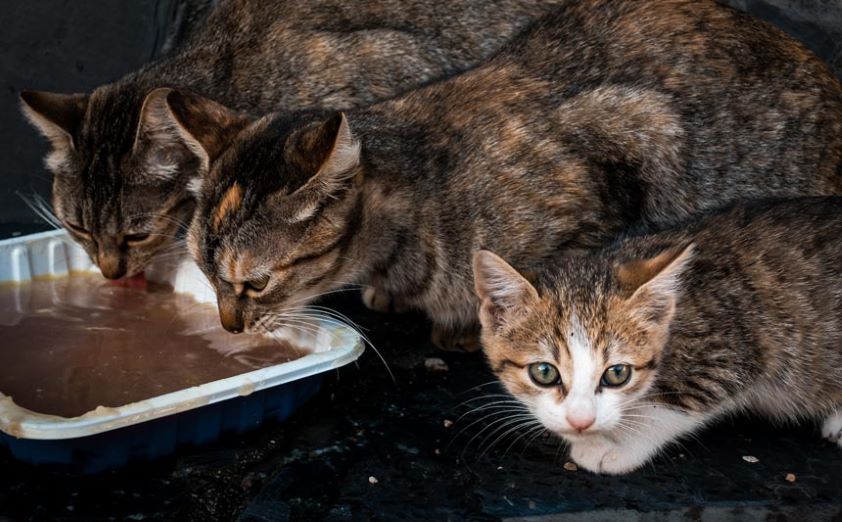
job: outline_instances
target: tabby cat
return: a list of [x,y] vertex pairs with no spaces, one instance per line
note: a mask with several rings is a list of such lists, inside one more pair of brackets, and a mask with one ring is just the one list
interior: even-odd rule
[[[346,109],[386,98],[429,81],[465,69],[488,57],[515,33],[562,0],[372,0],[350,2],[342,0],[223,0],[194,38],[180,51],[89,94],[58,94],[30,91],[22,93],[24,114],[53,144],[46,163],[54,175],[53,210],[72,236],[83,245],[108,279],[141,272],[154,255],[171,249],[180,224],[188,220],[195,204],[185,186],[201,165],[183,144],[171,141],[158,116],[165,104],[163,87],[182,87],[238,110],[261,113],[271,110]],[[208,100],[200,100],[197,107],[214,116],[222,107]],[[243,119],[229,120],[232,131]]]
[[837,371],[842,365],[842,198],[831,197],[745,204],[711,216],[687,228],[622,240],[602,251],[561,260],[537,277],[534,286],[502,259],[486,251],[477,252],[474,262],[476,290],[481,300],[482,341],[492,368],[507,388],[550,431],[569,441],[572,459],[590,471],[617,474],[638,469],[671,442],[722,416],[749,410],[780,421],[824,420],[823,435],[842,446],[842,384]]
[[471,255],[480,248],[493,249],[522,270],[532,270],[561,250],[578,250],[596,246],[633,224],[666,222],[743,197],[842,194],[842,88],[823,63],[798,44],[767,24],[714,2],[693,0],[591,0],[572,2],[533,25],[487,63],[465,73],[387,101],[344,113],[265,116],[244,128],[219,117],[216,134],[237,134],[221,155],[215,139],[208,139],[208,119],[183,108],[189,97],[172,93],[170,124],[210,170],[197,190],[199,203],[187,245],[216,288],[222,322],[229,331],[260,330],[281,322],[284,311],[347,283],[367,284],[366,302],[374,307],[407,306],[426,310],[434,324],[434,341],[445,348],[477,347],[477,303],[472,284]]

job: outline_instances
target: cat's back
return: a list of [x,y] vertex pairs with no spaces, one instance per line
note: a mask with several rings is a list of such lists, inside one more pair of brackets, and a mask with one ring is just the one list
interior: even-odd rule
[[691,345],[697,339],[710,346],[712,331],[718,343],[746,346],[746,351],[783,350],[797,346],[806,349],[831,349],[842,359],[842,213],[842,197],[831,196],[743,202],[709,216],[684,228],[627,240],[625,255],[644,255],[660,251],[666,245],[693,245],[693,257],[681,279],[681,299],[678,306],[676,336]]

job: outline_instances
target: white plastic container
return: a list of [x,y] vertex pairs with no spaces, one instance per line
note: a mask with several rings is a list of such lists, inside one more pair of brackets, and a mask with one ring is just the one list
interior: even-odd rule
[[[101,407],[74,419],[41,414],[19,407],[0,390],[0,446],[7,445],[17,457],[30,462],[79,465],[84,471],[97,471],[122,465],[131,460],[156,457],[170,452],[183,443],[196,445],[211,440],[228,431],[240,432],[260,424],[267,418],[283,419],[290,415],[298,405],[318,391],[318,375],[356,360],[363,352],[363,344],[358,334],[349,328],[320,322],[318,332],[307,339],[295,338],[296,344],[309,343],[313,353],[289,362],[113,408]],[[73,272],[98,271],[81,248],[69,239],[64,231],[58,230],[0,241],[0,283],[23,282],[34,278],[63,276]],[[153,266],[145,273],[150,280],[169,283],[179,292],[188,293],[201,302],[215,302],[215,297],[203,275],[192,261],[186,259],[169,264]],[[27,304],[19,301],[15,304],[22,312]],[[90,452],[98,449],[100,454],[91,460]],[[145,433],[152,437],[144,442]],[[158,425],[151,425],[158,418]]]

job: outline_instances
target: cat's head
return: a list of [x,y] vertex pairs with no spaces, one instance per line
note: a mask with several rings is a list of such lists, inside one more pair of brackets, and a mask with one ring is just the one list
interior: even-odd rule
[[75,240],[81,244],[106,277],[113,279],[140,273],[156,255],[176,249],[176,242],[191,217],[194,202],[186,188],[190,180],[203,174],[208,160],[185,138],[179,120],[197,129],[205,123],[213,123],[212,128],[232,128],[235,122],[245,124],[244,119],[214,102],[189,94],[162,88],[151,91],[134,87],[130,84],[102,86],[91,94],[60,94],[25,90],[21,95],[23,112],[31,123],[51,142],[52,149],[46,158],[46,165],[53,174],[53,209],[56,216]]
[[356,266],[348,255],[348,247],[360,225],[362,216],[359,182],[361,178],[360,145],[354,137],[343,113],[325,119],[299,115],[297,121],[269,115],[246,128],[214,164],[198,191],[198,206],[188,236],[188,248],[216,289],[221,322],[231,332],[272,330],[281,324],[279,314],[286,313],[288,322],[304,313],[299,309],[320,294],[343,285]]
[[647,394],[655,380],[680,291],[681,274],[692,255],[692,246],[666,249],[653,257],[617,262],[593,256],[584,256],[560,261],[553,271],[542,275],[539,286],[535,286],[499,257],[487,251],[479,251],[474,258],[475,287],[481,303],[482,342],[491,367],[507,389],[528,408],[547,429],[572,441],[624,429],[624,424],[634,424],[635,404]]

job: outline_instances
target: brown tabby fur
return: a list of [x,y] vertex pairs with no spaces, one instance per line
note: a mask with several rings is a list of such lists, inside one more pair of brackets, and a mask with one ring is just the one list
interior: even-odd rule
[[[594,247],[633,224],[666,222],[743,197],[842,194],[842,89],[827,67],[800,45],[766,24],[713,2],[692,0],[592,0],[570,3],[534,25],[484,65],[446,81],[343,115],[268,115],[242,131],[213,166],[200,192],[200,202],[189,238],[193,254],[219,291],[221,308],[235,331],[265,325],[269,315],[349,282],[372,285],[375,295],[391,294],[402,304],[426,310],[436,326],[436,340],[454,345],[472,342],[459,332],[476,330],[476,305],[471,282],[471,257],[481,247],[497,251],[521,270],[531,271],[560,251]],[[218,211],[234,183],[241,187],[242,200],[232,210]],[[261,292],[242,290],[249,277],[273,275],[269,286]],[[176,112],[174,117],[189,134],[194,122]],[[338,155],[345,169],[330,167]]]
[[[747,203],[707,217],[690,226],[661,233],[622,240],[604,250],[558,260],[538,276],[534,287],[494,255],[476,254],[477,291],[482,299],[483,344],[491,366],[508,389],[550,423],[554,423],[552,413],[540,412],[540,395],[554,394],[554,412],[560,412],[569,389],[575,384],[571,347],[576,342],[587,346],[598,376],[609,366],[623,362],[634,367],[631,381],[620,389],[598,388],[596,402],[610,400],[599,395],[620,393],[619,414],[597,406],[596,423],[583,436],[561,426],[557,432],[569,440],[582,465],[595,471],[623,472],[643,464],[629,460],[635,454],[647,458],[660,447],[656,444],[648,454],[631,433],[649,436],[643,402],[649,410],[679,412],[678,422],[664,421],[654,429],[667,433],[678,427],[663,444],[723,414],[749,409],[778,421],[825,420],[825,435],[842,445],[842,383],[836,370],[842,366],[842,198],[833,197]],[[553,388],[534,385],[525,370],[531,362],[547,361],[560,369],[561,383]],[[618,414],[635,430],[625,430],[600,418]],[[576,339],[574,329],[583,331],[587,340]]]
[[[87,95],[62,95],[31,91],[22,93],[24,113],[51,141],[54,149],[46,160],[55,177],[52,197],[55,213],[98,263],[106,277],[116,278],[141,271],[154,255],[171,249],[180,224],[190,219],[194,202],[185,188],[200,166],[167,129],[156,126],[153,88],[181,87],[239,110],[260,114],[272,110],[347,109],[380,100],[472,66],[490,55],[525,25],[564,0],[312,0],[223,0],[206,21],[206,25],[182,50]],[[212,113],[215,105],[196,99]]]

